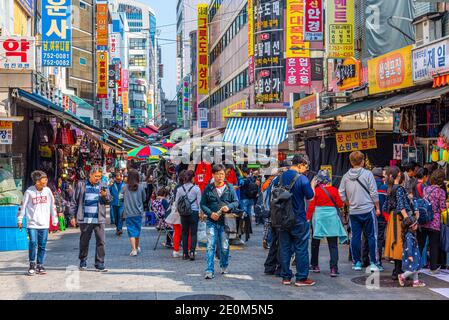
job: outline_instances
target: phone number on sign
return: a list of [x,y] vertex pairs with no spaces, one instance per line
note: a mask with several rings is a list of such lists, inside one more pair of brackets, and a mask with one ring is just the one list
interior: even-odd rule
[[70,59],[70,54],[66,53],[43,53],[43,58],[46,59]]
[[43,64],[46,66],[70,66],[70,61],[66,60],[53,60],[43,59]]

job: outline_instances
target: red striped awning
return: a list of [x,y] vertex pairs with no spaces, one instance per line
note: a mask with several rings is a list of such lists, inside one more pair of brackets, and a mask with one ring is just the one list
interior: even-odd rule
[[449,82],[449,74],[444,75],[438,76],[433,79],[433,88],[436,88],[444,86],[448,84]]
[[159,133],[159,130],[156,126],[152,125],[148,125],[146,126],[155,132],[155,133]]
[[150,128],[146,127],[141,127],[143,128],[139,128],[139,132],[140,131],[146,135],[149,136],[153,134],[158,133],[158,132]]

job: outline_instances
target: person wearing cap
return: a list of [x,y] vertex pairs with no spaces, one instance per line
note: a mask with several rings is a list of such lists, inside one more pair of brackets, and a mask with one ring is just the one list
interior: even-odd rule
[[[383,249],[385,245],[385,232],[386,230],[388,213],[381,213],[381,215],[377,217],[377,238],[378,260],[378,266],[381,271],[384,269],[381,261],[383,253]],[[373,176],[374,176],[377,187],[379,198],[379,202],[380,208],[382,208],[387,198],[387,193],[388,187],[385,180],[384,168],[377,167],[372,169]],[[365,268],[370,265],[368,240],[364,232],[363,235],[362,254],[363,264]]]
[[[52,191],[47,187],[48,179],[46,173],[42,171],[34,171],[31,175],[34,185],[28,188],[25,193],[20,206],[17,219],[18,229],[22,230],[24,216],[26,215],[27,226],[27,230],[29,237],[29,260],[30,264],[28,272],[28,275],[32,276],[36,274],[42,275],[47,273],[44,266],[46,247],[50,218],[52,217],[53,226],[57,226],[58,218],[54,197]],[[36,263],[36,250],[37,252],[37,266]]]
[[306,219],[305,200],[311,200],[314,196],[314,192],[315,182],[310,183],[305,174],[308,170],[309,162],[306,155],[295,155],[292,161],[292,166],[278,178],[273,179],[273,188],[277,187],[282,180],[282,187],[288,187],[294,182],[293,186],[290,192],[292,195],[292,205],[296,220],[296,224],[288,230],[280,230],[279,234],[281,267],[282,284],[286,285],[290,285],[293,274],[290,268],[291,257],[295,252],[296,260],[296,280],[294,284],[299,287],[315,285],[315,281],[308,278],[309,274],[309,254],[308,250],[310,234],[310,224]]
[[331,185],[331,179],[327,170],[320,170],[315,179],[317,184],[315,188],[315,195],[313,199],[309,204],[307,212],[307,221],[311,221],[313,233],[311,248],[312,248],[311,261],[311,271],[318,274],[320,270],[318,263],[320,240],[327,237],[330,256],[330,277],[338,277],[338,243],[343,244],[348,238],[340,216],[340,209],[344,205],[336,188]]

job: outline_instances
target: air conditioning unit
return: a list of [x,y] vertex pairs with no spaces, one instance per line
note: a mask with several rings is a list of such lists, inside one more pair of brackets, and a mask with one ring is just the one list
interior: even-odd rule
[[426,44],[438,39],[442,37],[442,19],[432,20],[426,19],[422,20],[415,24],[415,38],[416,46],[418,47]]

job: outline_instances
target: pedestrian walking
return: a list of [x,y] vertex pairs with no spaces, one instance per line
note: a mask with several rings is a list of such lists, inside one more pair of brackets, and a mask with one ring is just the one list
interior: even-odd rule
[[201,201],[201,209],[207,217],[206,227],[207,229],[207,248],[206,255],[207,265],[205,275],[205,279],[210,279],[214,278],[214,259],[217,242],[220,250],[220,260],[221,274],[226,274],[229,263],[229,240],[225,232],[225,219],[224,214],[229,213],[238,208],[239,204],[235,190],[231,184],[225,182],[225,166],[218,164],[213,166],[212,171],[214,182],[210,184],[205,188]]
[[172,195],[173,202],[171,207],[171,211],[170,215],[166,218],[166,222],[172,225],[174,230],[173,237],[173,250],[172,254],[173,258],[178,258],[183,255],[179,252],[182,234],[182,229],[181,218],[179,213],[177,209],[177,204],[175,200],[177,196],[178,189],[182,186],[182,182],[184,178],[184,174],[186,173],[186,170],[182,170],[178,177],[178,183],[173,192],[173,197]]
[[131,169],[128,174],[128,180],[122,191],[124,199],[124,214],[126,221],[127,230],[131,246],[131,251],[130,256],[136,256],[141,252],[140,243],[140,237],[143,217],[145,213],[144,208],[144,204],[146,200],[146,194],[144,186],[140,182],[140,175],[137,170]]
[[95,269],[100,272],[104,272],[108,271],[105,267],[105,235],[106,213],[106,206],[111,202],[112,198],[109,192],[107,185],[102,185],[100,182],[102,178],[102,168],[98,166],[93,166],[90,171],[87,181],[79,181],[75,189],[70,208],[71,224],[73,227],[78,222],[81,231],[79,248],[80,270],[87,270],[87,263],[89,244],[91,237],[93,231],[96,239]]
[[243,220],[244,224],[243,230],[245,234],[245,242],[248,241],[252,232],[251,223],[251,218],[253,214],[254,210],[255,202],[258,196],[260,189],[258,182],[254,177],[250,175],[250,170],[246,167],[242,168],[243,178],[240,182],[240,207],[244,212]]
[[[269,249],[267,257],[264,263],[264,273],[268,275],[272,275],[281,276],[281,264],[279,242],[279,228],[272,225],[271,220],[271,210],[270,212],[271,194],[273,185],[273,181],[277,176],[273,176],[269,178],[269,183],[262,186],[264,197],[264,206],[266,214],[265,224],[264,225],[263,244],[264,249]],[[268,245],[269,234],[271,234],[271,240]]]
[[418,222],[412,217],[408,217],[403,220],[402,225],[402,231],[403,251],[402,264],[405,272],[399,275],[398,280],[401,287],[405,286],[405,280],[411,277],[413,278],[413,287],[424,287],[425,283],[419,280],[419,272],[422,266],[421,263],[421,252],[418,247],[418,242],[416,236],[417,231],[418,227]]
[[[283,216],[292,217],[291,224],[281,226],[279,234],[280,247],[281,269],[282,283],[290,286],[293,275],[290,266],[293,253],[295,254],[296,274],[295,286],[313,286],[316,282],[308,278],[309,274],[309,253],[308,249],[310,234],[310,225],[306,218],[305,200],[311,200],[314,196],[315,181],[312,185],[305,175],[309,165],[308,159],[303,155],[295,155],[292,161],[292,167],[273,180],[273,186],[271,206],[273,223],[274,212],[276,203],[280,203],[279,213]],[[286,196],[286,192],[291,194],[287,202],[281,200]],[[281,195],[281,198],[276,198],[276,195]]]
[[406,218],[413,215],[413,207],[406,190],[403,185],[405,181],[404,175],[397,166],[391,166],[387,172],[388,186],[387,195],[387,199],[384,205],[383,211],[389,213],[389,215],[386,232],[385,251],[385,258],[394,261],[395,266],[392,275],[392,280],[397,280],[399,274],[403,273],[402,268],[403,243],[401,235],[401,223]]
[[19,210],[17,218],[18,229],[22,231],[24,215],[26,216],[27,226],[27,230],[29,238],[29,264],[28,275],[32,276],[36,274],[45,275],[46,271],[44,266],[47,240],[51,216],[53,225],[56,226],[58,222],[57,212],[55,204],[55,200],[51,191],[47,186],[48,180],[46,173],[42,171],[35,171],[30,175],[34,184],[25,191]]
[[338,277],[338,243],[342,244],[345,243],[348,237],[341,221],[340,210],[344,205],[336,188],[330,185],[331,181],[328,171],[320,170],[316,177],[315,195],[309,205],[307,213],[307,221],[311,221],[313,234],[311,248],[311,269],[315,274],[320,272],[318,261],[319,255],[320,240],[326,238],[328,243],[330,258],[330,277]]
[[440,250],[440,234],[441,228],[440,219],[441,213],[447,209],[446,205],[445,176],[445,170],[439,169],[432,173],[430,180],[430,185],[424,189],[423,198],[430,202],[434,216],[432,220],[420,226],[417,236],[420,252],[423,252],[425,247],[426,239],[428,239],[428,245],[430,253],[430,271],[435,274],[439,272],[441,265],[446,265],[446,254]]
[[351,153],[349,158],[352,168],[344,175],[340,184],[339,191],[340,197],[349,207],[349,215],[352,237],[350,245],[353,262],[353,270],[362,271],[361,251],[362,233],[364,231],[368,241],[370,257],[370,272],[383,271],[378,262],[379,261],[377,245],[377,218],[381,213],[377,186],[372,172],[364,168],[365,156],[361,151],[356,151]]
[[123,221],[124,201],[123,194],[122,190],[124,186],[123,177],[122,173],[118,170],[115,174],[115,178],[113,183],[109,188],[110,193],[112,197],[112,201],[110,207],[111,224],[114,220],[116,227],[116,235],[118,236],[122,235]]
[[[197,236],[199,217],[199,213],[201,198],[201,191],[199,187],[194,184],[195,175],[193,170],[189,170],[184,173],[182,186],[177,190],[176,197],[177,208],[180,215],[182,231],[183,260],[195,260],[195,252],[197,244]],[[179,210],[181,205],[185,210]]]

